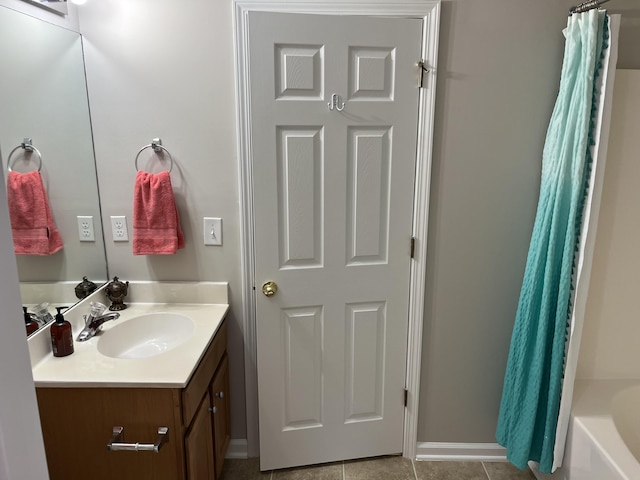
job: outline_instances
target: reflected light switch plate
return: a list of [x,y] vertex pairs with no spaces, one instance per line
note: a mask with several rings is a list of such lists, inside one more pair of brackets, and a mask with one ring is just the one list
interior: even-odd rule
[[222,245],[222,222],[221,218],[204,217],[203,225],[204,237],[204,245]]

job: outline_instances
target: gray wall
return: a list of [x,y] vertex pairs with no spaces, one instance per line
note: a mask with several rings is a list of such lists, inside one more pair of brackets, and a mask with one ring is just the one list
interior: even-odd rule
[[619,69],[636,69],[640,67],[640,48],[637,47],[640,45],[640,2],[637,0],[613,0],[610,5],[609,12],[622,14],[620,33],[619,39],[620,45],[619,60],[617,65]]
[[[476,1],[455,0],[442,2],[442,9],[428,264],[418,439],[423,442],[495,442],[495,429],[509,344],[538,196],[542,151],[548,123],[558,89],[564,42],[561,31],[566,25],[568,8],[577,2],[549,0],[490,0]],[[640,7],[637,1],[612,0],[610,13],[624,13],[620,41],[620,65],[638,64],[637,24]]]
[[640,145],[640,70],[626,70],[616,71],[616,84],[613,100],[610,137],[604,179],[599,222],[593,257],[592,271],[577,373],[577,378],[602,379],[640,378],[640,350],[638,344],[640,325],[635,314],[637,307],[637,293],[640,289],[640,279],[637,274],[640,263],[640,252],[637,245],[640,234],[640,189],[640,165],[638,158]]
[[[419,441],[493,442],[507,352],[537,199],[542,147],[558,85],[564,41],[561,33],[573,0],[454,0],[443,2],[437,100],[423,362],[419,434]],[[85,49],[103,215],[131,215],[133,158],[138,148],[155,136],[162,136],[178,163],[172,177],[188,243],[185,250],[166,258],[132,257],[130,245],[107,242],[109,273],[136,280],[229,280],[231,291],[230,341],[233,438],[245,437],[243,342],[240,313],[239,209],[238,203],[231,1],[192,0],[186,8],[182,2],[149,0],[102,0],[90,2],[79,10]],[[621,35],[621,64],[633,64],[639,55],[634,48],[639,14],[637,0],[612,0],[615,11],[625,11]],[[224,217],[224,247],[204,247],[200,241],[203,215]]]
[[[231,310],[228,316],[228,344],[232,406],[232,438],[246,438],[246,427],[244,383],[244,357],[241,310],[238,166],[236,151],[233,44],[231,1],[191,0],[187,3],[168,0],[96,0],[78,8],[83,37],[88,87],[109,274],[128,280],[187,281],[229,281]],[[131,242],[113,242],[110,236],[109,216],[125,214],[132,235],[133,186],[136,174],[134,160],[139,149],[155,138],[159,136],[175,160],[171,178],[187,247],[174,255],[133,256]],[[203,220],[205,216],[223,218],[223,245],[219,247],[203,245]],[[147,149],[139,158],[139,169],[157,172],[168,168]]]
[[[561,33],[571,1],[563,0],[443,0],[434,154],[419,434],[419,441],[460,442],[493,442],[503,374],[538,193],[542,145],[557,89],[564,41]],[[189,4],[166,0],[97,0],[82,6],[80,24],[83,29],[103,214],[130,216],[133,160],[138,148],[156,136],[161,136],[178,161],[173,180],[186,234],[193,239],[200,239],[202,215],[224,217],[224,247],[204,247],[197,240],[171,258],[133,258],[129,245],[107,244],[110,273],[129,280],[230,280],[232,310],[230,338],[234,438],[245,437],[243,344],[239,308],[240,279],[236,140],[235,127],[231,1],[192,0]],[[631,66],[639,61],[633,48],[639,9],[636,0],[613,0],[611,4],[629,15],[622,22],[620,64]]]

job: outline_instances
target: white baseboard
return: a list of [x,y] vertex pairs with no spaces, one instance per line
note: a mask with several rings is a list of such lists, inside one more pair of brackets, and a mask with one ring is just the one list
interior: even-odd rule
[[502,462],[506,461],[506,449],[496,443],[454,443],[432,442],[419,442],[417,445],[417,451],[416,460],[443,461],[475,461]]
[[[445,461],[492,461],[499,462],[506,461],[506,449],[495,443],[454,443],[432,442],[419,442],[417,445],[417,451],[416,460]],[[247,439],[231,439],[228,450],[225,458],[232,459],[244,459],[248,458]],[[547,477],[537,477],[541,480],[546,480]]]
[[230,459],[248,459],[248,448],[247,439],[231,439],[229,445],[225,458]]

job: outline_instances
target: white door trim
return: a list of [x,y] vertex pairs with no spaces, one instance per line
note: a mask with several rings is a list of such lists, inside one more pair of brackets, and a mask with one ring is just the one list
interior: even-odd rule
[[254,274],[255,268],[253,218],[253,183],[249,87],[250,69],[248,49],[248,12],[255,11],[289,13],[415,17],[422,18],[424,26],[422,44],[423,59],[429,71],[425,76],[425,88],[420,90],[418,124],[417,166],[414,193],[413,234],[416,239],[414,258],[411,267],[406,384],[409,393],[404,425],[403,456],[415,459],[417,450],[417,431],[424,308],[429,199],[433,136],[440,6],[440,0],[373,1],[369,0],[299,0],[295,1],[233,0],[236,98],[241,224],[242,311],[245,351],[245,383],[248,456],[255,457],[259,454],[257,373],[256,364],[255,283]]

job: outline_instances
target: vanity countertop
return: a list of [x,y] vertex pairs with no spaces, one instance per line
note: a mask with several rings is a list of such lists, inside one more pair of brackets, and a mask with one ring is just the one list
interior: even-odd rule
[[125,359],[107,357],[99,352],[97,346],[101,333],[85,342],[79,342],[75,340],[80,331],[78,325],[73,325],[73,332],[75,352],[67,357],[55,357],[50,353],[32,365],[35,387],[65,387],[69,388],[106,387],[181,388],[186,386],[195,368],[221,324],[229,308],[229,304],[173,303],[128,303],[128,309],[118,312],[122,315],[117,320],[105,323],[102,328],[104,334],[110,329],[144,314],[161,312],[182,314],[190,317],[195,325],[195,331],[185,342],[166,352],[147,358]]

